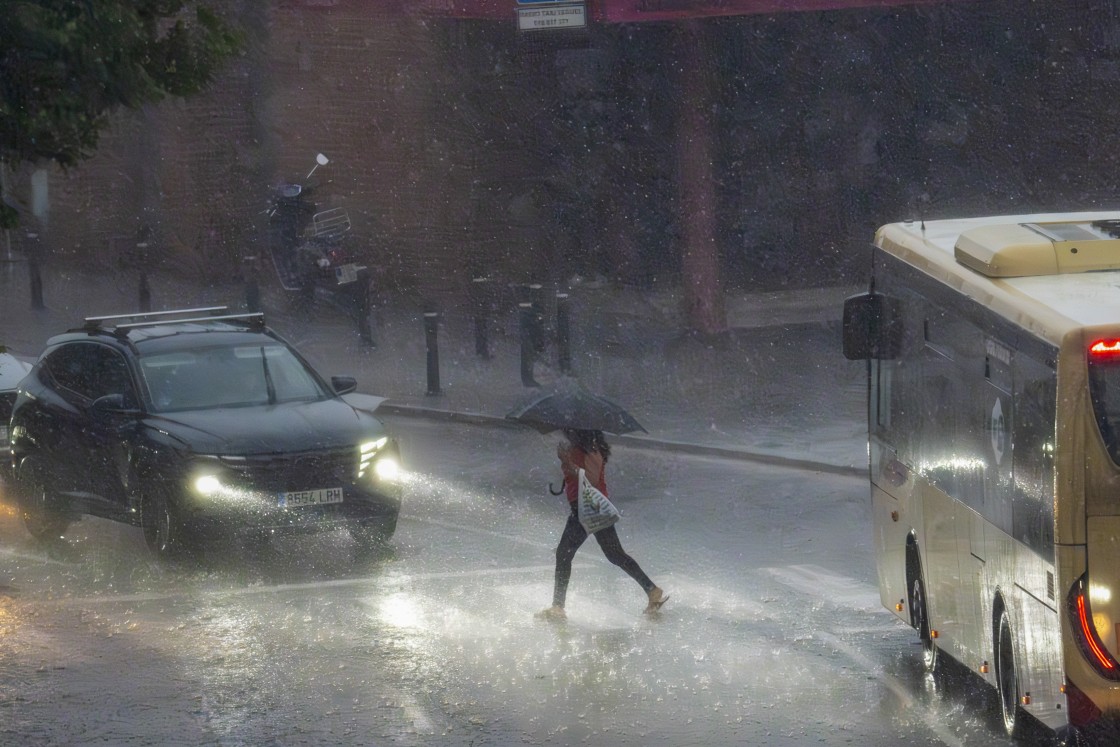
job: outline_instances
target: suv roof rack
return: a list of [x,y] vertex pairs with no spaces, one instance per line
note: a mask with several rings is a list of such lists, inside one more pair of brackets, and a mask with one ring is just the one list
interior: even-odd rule
[[[90,331],[104,329],[118,333],[126,333],[131,329],[169,324],[218,321],[241,321],[253,327],[264,327],[264,314],[260,312],[233,314],[222,314],[229,309],[225,306],[217,306],[149,312],[91,317],[84,318],[83,329]],[[127,323],[111,325],[105,323],[120,320],[133,320]]]

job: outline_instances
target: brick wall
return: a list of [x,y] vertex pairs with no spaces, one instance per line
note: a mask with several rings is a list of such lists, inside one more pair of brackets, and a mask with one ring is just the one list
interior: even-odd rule
[[[246,253],[260,253],[265,235],[261,216],[273,184],[304,177],[320,151],[333,161],[316,172],[321,207],[346,206],[354,222],[350,240],[379,271],[382,284],[424,300],[461,299],[473,275],[484,271],[511,283],[600,273],[625,283],[675,278],[681,251],[674,182],[674,93],[664,52],[673,26],[656,24],[594,28],[568,46],[517,35],[510,24],[405,16],[394,4],[355,0],[238,1],[231,4],[250,30],[251,45],[207,94],[117,116],[96,157],[67,174],[51,173],[51,221],[43,232],[46,246],[62,259],[112,266],[143,224],[152,225],[160,256],[180,271],[231,276]],[[802,268],[805,283],[859,275],[863,249],[878,224],[908,216],[1115,206],[1113,176],[1120,154],[1113,128],[1120,79],[1120,19],[1106,0],[1066,4],[999,0],[912,8],[744,17],[711,22],[706,29],[718,76],[712,105],[720,251],[729,285],[791,283],[790,266]]]

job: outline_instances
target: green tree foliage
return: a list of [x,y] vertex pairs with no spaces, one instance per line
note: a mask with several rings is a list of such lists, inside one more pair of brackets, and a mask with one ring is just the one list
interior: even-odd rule
[[[199,0],[0,0],[0,167],[14,168],[21,163],[53,161],[65,169],[92,155],[112,112],[119,107],[137,108],[169,96],[184,96],[203,90],[226,60],[240,49],[243,37],[211,6]],[[0,228],[14,226],[17,218],[15,210],[0,200]]]

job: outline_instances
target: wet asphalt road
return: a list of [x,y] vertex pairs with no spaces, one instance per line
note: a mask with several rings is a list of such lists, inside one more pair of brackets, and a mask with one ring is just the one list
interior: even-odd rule
[[0,744],[426,745],[601,744],[664,745],[948,745],[1008,743],[974,705],[984,692],[954,679],[935,682],[922,673],[914,634],[879,606],[870,551],[867,487],[861,479],[616,446],[608,472],[613,497],[625,514],[619,530],[625,548],[672,597],[660,616],[646,617],[642,591],[589,542],[576,557],[565,624],[534,620],[551,597],[552,555],[567,509],[546,487],[558,482],[553,439],[526,431],[393,419],[411,475],[402,519],[391,547],[378,557],[358,561],[345,533],[277,539],[262,557],[238,547],[195,566],[162,567],[148,557],[139,530],[86,518],[53,548],[38,546],[24,533],[6,495],[0,508]]

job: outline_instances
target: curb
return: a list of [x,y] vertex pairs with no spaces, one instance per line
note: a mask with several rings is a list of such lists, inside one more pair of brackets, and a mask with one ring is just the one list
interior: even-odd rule
[[[612,442],[635,448],[707,456],[764,464],[798,470],[826,473],[849,477],[867,478],[867,468],[839,465],[813,460],[795,458],[731,448],[648,438],[639,436],[619,435],[612,437]],[[525,427],[504,417],[475,413],[469,413],[410,405],[391,404],[385,401],[377,409],[376,413],[512,429],[520,429]]]

